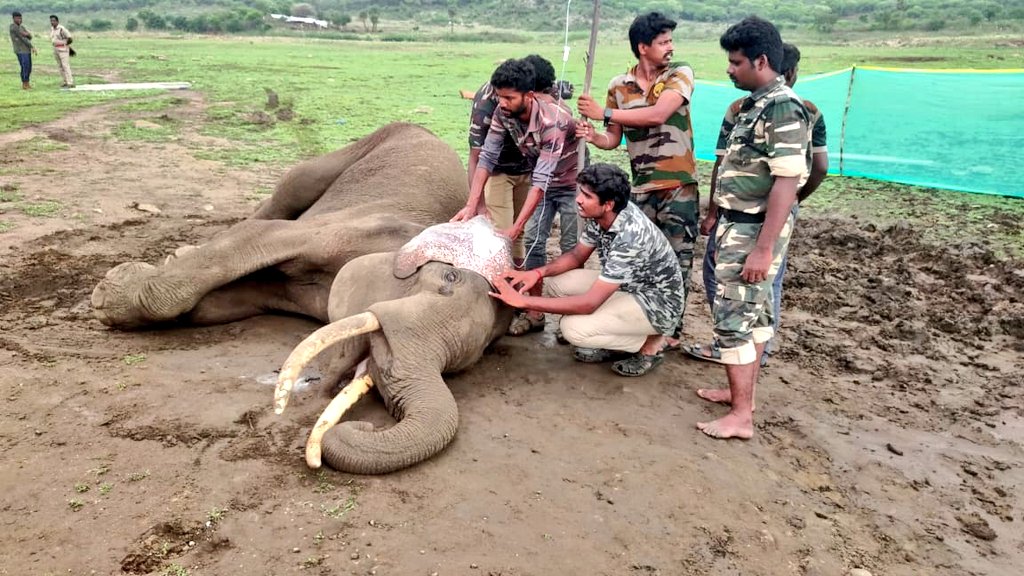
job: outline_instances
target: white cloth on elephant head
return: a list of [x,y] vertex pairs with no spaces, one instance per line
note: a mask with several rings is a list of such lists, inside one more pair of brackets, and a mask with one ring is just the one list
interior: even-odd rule
[[492,277],[504,272],[511,267],[511,244],[507,238],[498,233],[490,221],[481,215],[464,222],[439,224],[429,227],[405,244],[396,254],[394,268],[394,275],[399,278],[407,278],[416,272],[420,266],[430,261],[438,261],[450,264],[457,268],[465,269],[478,273],[490,282]]

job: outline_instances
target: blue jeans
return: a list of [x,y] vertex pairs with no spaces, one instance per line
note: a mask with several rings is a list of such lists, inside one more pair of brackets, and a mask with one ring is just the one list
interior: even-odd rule
[[30,81],[30,77],[32,70],[32,58],[30,53],[16,53],[17,58],[20,66],[20,74],[22,82],[26,83]]
[[[717,286],[715,274],[715,241],[717,230],[717,222],[709,233],[703,261],[703,282],[707,300],[713,314],[713,307]],[[773,307],[772,311],[773,317],[773,331],[777,334],[779,327],[783,279],[787,266],[788,252],[783,258],[773,283],[772,288]],[[774,347],[774,337],[765,345],[764,354],[771,354]],[[799,210],[799,204],[794,204],[792,211],[795,223]]]
[[546,191],[529,220],[524,231],[523,238],[526,254],[524,269],[529,270],[542,266],[547,263],[546,246],[555,216],[558,215],[560,226],[560,249],[563,254],[571,250],[576,246],[578,238],[578,215],[575,199],[576,189],[552,188]]

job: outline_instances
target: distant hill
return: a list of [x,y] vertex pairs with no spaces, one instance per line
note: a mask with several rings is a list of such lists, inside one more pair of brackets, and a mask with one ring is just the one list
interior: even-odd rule
[[[271,13],[319,18],[350,30],[371,32],[379,21],[402,20],[433,27],[471,24],[526,31],[555,31],[565,27],[566,3],[559,0],[316,0],[309,2],[291,2],[280,0],[18,0],[0,0],[0,8],[5,14],[17,9],[38,19],[40,14],[56,13],[83,29],[122,29],[134,27],[179,29],[201,32],[232,32],[270,29],[266,16]],[[836,0],[704,0],[697,2],[674,0],[606,0],[601,3],[603,20],[624,25],[637,14],[657,9],[677,19],[704,22],[731,22],[750,14],[758,14],[786,28],[804,28],[827,32],[837,29],[926,30],[957,29],[989,26],[1019,33],[1024,27],[1024,0]],[[570,28],[577,29],[588,25],[592,2],[577,0],[570,7]]]

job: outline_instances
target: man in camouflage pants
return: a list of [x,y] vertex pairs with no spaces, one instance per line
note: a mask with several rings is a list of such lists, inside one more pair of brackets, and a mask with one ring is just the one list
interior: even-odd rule
[[[747,98],[740,98],[732,103],[727,110],[722,123],[715,152],[716,160],[712,173],[712,182],[707,214],[701,222],[700,234],[710,236],[703,260],[703,281],[707,300],[713,312],[713,307],[717,284],[715,274],[715,245],[713,240],[717,229],[717,209],[714,204],[716,180],[728,143],[728,138]],[[822,112],[810,101],[803,98],[803,103],[809,114],[811,130],[811,144],[812,162],[809,176],[798,192],[798,200],[792,209],[794,221],[798,218],[799,205],[815,191],[827,175],[828,167],[827,138],[826,124]],[[761,367],[765,367],[774,349],[779,327],[783,279],[787,266],[788,257],[783,259],[773,284],[773,328],[775,335],[766,345],[760,360]],[[783,43],[782,73],[788,87],[793,88],[797,80],[800,57],[800,51],[794,44]],[[709,345],[695,344],[686,348],[686,352],[695,358],[715,362],[720,362],[719,344],[715,340]]]
[[[636,17],[629,29],[630,45],[639,63],[610,82],[605,107],[588,95],[579,96],[578,109],[583,117],[594,120],[603,120],[606,131],[598,134],[587,121],[578,123],[577,135],[598,147],[607,150],[616,149],[625,133],[632,174],[632,199],[666,236],[678,259],[683,276],[682,293],[684,309],[698,228],[698,205],[697,176],[690,111],[690,104],[694,86],[693,70],[687,64],[671,62],[674,50],[672,36],[677,23],[657,11]],[[668,344],[676,347],[682,328],[682,314]]]
[[770,22],[751,16],[729,28],[720,39],[720,46],[728,52],[728,73],[737,88],[752,92],[743,102],[728,139],[718,176],[714,201],[718,211],[718,229],[714,240],[716,253],[715,274],[718,283],[713,307],[714,333],[720,344],[721,363],[725,364],[729,389],[701,389],[696,392],[703,399],[732,405],[729,414],[717,420],[696,424],[706,435],[717,438],[750,438],[753,434],[754,395],[760,368],[759,358],[773,334],[772,285],[787,249],[793,222],[791,209],[808,174],[810,162],[808,111],[779,73],[784,53],[780,34]]

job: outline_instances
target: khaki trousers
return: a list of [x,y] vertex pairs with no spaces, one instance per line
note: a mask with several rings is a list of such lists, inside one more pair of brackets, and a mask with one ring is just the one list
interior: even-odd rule
[[[620,290],[613,293],[599,308],[589,315],[567,315],[562,317],[560,325],[563,336],[572,344],[579,347],[607,349],[634,353],[640,350],[648,336],[659,333],[650,323],[637,301],[632,295]],[[545,278],[545,292],[552,297],[579,295],[588,292],[601,273],[597,270],[575,269],[560,275]]]
[[[484,194],[485,203],[490,211],[496,227],[500,229],[510,228],[514,223],[516,217],[521,211],[531,186],[531,174],[515,175],[510,175],[499,173],[493,173],[485,185]],[[521,261],[526,257],[522,233],[513,243],[512,257]]]
[[54,46],[54,55],[60,71],[64,85],[73,86],[74,82],[70,66],[70,55],[67,47],[58,48]]

